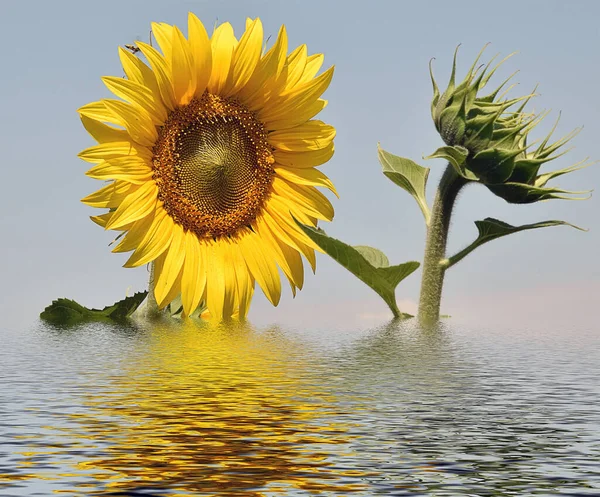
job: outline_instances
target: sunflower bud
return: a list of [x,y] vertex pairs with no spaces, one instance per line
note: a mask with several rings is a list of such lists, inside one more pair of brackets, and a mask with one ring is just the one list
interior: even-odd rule
[[577,134],[578,129],[552,144],[548,142],[556,126],[535,150],[530,151],[531,146],[527,146],[529,132],[543,120],[547,113],[538,114],[524,112],[525,107],[535,93],[511,99],[505,97],[510,88],[502,93],[502,89],[510,80],[513,74],[491,93],[483,96],[479,94],[503,62],[514,54],[507,57],[491,69],[492,60],[486,65],[477,66],[483,49],[460,84],[455,83],[457,50],[455,53],[450,80],[445,91],[441,94],[430,67],[434,95],[431,106],[432,117],[437,130],[447,146],[439,149],[428,158],[445,158],[453,165],[459,175],[470,181],[482,182],[495,194],[512,203],[528,203],[551,198],[574,198],[567,196],[587,192],[573,192],[544,186],[550,179],[591,165],[585,161],[555,172],[537,175],[541,165],[562,155],[567,152],[555,153]]

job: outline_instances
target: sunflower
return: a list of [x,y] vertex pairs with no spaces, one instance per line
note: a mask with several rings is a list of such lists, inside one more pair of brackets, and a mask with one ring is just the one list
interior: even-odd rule
[[303,255],[315,271],[315,245],[299,228],[294,219],[316,227],[318,220],[329,221],[334,217],[331,203],[316,187],[334,188],[329,179],[315,168],[330,159],[334,151],[335,128],[312,118],[328,104],[321,96],[331,82],[333,67],[317,75],[323,62],[323,54],[308,55],[304,44],[287,55],[287,33],[283,25],[271,49],[263,51],[263,29],[260,19],[247,19],[244,35],[238,40],[229,22],[218,25],[210,38],[200,20],[190,12],[187,39],[176,26],[154,22],[151,29],[162,53],[150,44],[136,43],[147,64],[129,50],[118,49],[125,77],[103,77],[103,82],[118,99],[103,99],[78,109],[83,125],[99,144],[80,152],[79,157],[95,165],[85,174],[110,183],[81,200],[87,205],[110,210],[91,219],[107,230],[122,231],[113,252],[132,252],[124,267],[135,267],[152,263],[155,275],[150,284],[160,309],[180,295],[185,315],[191,315],[203,303],[213,318],[246,317],[256,282],[273,305],[278,305],[281,292],[279,267],[288,280],[294,295],[303,285]]

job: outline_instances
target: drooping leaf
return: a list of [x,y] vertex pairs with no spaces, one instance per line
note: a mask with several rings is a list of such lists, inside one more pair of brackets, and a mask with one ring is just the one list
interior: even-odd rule
[[383,173],[396,184],[412,195],[417,202],[425,218],[427,224],[429,224],[430,214],[425,195],[426,185],[430,169],[421,166],[409,159],[394,155],[385,151],[378,145],[378,157],[383,169]]
[[54,301],[40,314],[40,318],[48,322],[59,325],[70,325],[84,322],[95,321],[122,321],[131,316],[144,300],[146,297],[147,291],[137,293],[101,310],[97,309],[89,309],[70,299],[60,298]]
[[88,320],[90,315],[90,310],[82,306],[76,302],[68,299],[60,298],[55,300],[40,314],[40,318],[53,324],[60,324],[69,325]]
[[301,229],[326,253],[375,291],[386,303],[392,311],[395,317],[410,317],[401,313],[397,306],[395,296],[395,288],[400,282],[414,272],[420,266],[419,262],[413,261],[398,265],[390,266],[386,256],[380,250],[363,246],[353,247],[327,235],[323,230],[302,224],[296,220]]
[[141,304],[147,296],[148,291],[145,291],[136,293],[132,296],[117,302],[111,306],[107,306],[99,312],[105,316],[113,320],[122,320],[128,317],[130,317]]
[[467,149],[458,145],[456,146],[446,146],[438,148],[434,153],[424,158],[425,160],[429,159],[440,158],[448,161],[459,175],[468,180],[475,181],[479,180],[472,172],[466,169],[465,165],[469,152]]
[[579,227],[564,221],[554,220],[545,221],[536,223],[518,226],[514,226],[499,220],[492,218],[487,218],[475,222],[479,233],[477,239],[467,247],[446,260],[444,265],[448,268],[459,262],[467,255],[478,247],[488,242],[501,237],[522,231],[546,227],[557,226],[569,226],[582,231],[587,231]]

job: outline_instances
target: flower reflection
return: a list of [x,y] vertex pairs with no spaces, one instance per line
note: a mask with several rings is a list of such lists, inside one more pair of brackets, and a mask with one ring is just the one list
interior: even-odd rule
[[146,350],[117,371],[107,374],[104,385],[88,395],[84,412],[68,416],[75,422],[76,438],[93,443],[95,449],[85,451],[85,460],[77,464],[78,472],[89,479],[79,486],[89,487],[91,478],[103,494],[128,491],[167,490],[193,492],[213,492],[234,491],[248,496],[263,495],[259,489],[284,493],[291,488],[344,492],[362,489],[362,485],[342,483],[345,473],[359,482],[355,471],[346,471],[331,461],[330,454],[335,453],[337,458],[349,449],[348,427],[335,419],[333,395],[327,392],[324,382],[310,381],[310,359],[302,356],[302,348],[275,330],[260,333],[243,324],[209,325],[200,328],[193,322],[178,328],[154,325],[149,331]]

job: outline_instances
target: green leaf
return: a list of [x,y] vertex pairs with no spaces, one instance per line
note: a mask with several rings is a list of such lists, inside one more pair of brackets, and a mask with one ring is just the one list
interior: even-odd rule
[[[591,196],[591,190],[585,191],[572,191],[549,187],[547,188],[539,186],[508,182],[507,183],[495,185],[486,185],[486,187],[496,195],[513,204],[528,204],[551,199],[576,200],[588,200]],[[588,195],[582,197],[573,195]]]
[[492,218],[486,218],[486,219],[475,222],[479,233],[477,239],[470,245],[453,256],[445,260],[443,264],[447,269],[457,263],[478,247],[488,242],[501,237],[522,231],[546,227],[559,226],[569,226],[582,231],[586,230],[567,222],[556,220],[552,220],[519,226],[514,226],[499,220]]
[[440,158],[448,161],[459,175],[468,180],[475,181],[479,180],[473,173],[466,169],[465,165],[469,152],[466,148],[456,145],[458,146],[446,146],[438,148],[434,153],[424,158],[425,160],[429,159]]
[[385,254],[381,251],[375,248],[367,246],[352,246],[357,251],[373,266],[377,268],[385,267],[389,267],[389,260]]
[[469,169],[483,182],[487,184],[501,184],[508,180],[513,171],[515,164],[516,157],[526,149],[521,149],[509,150],[497,148],[492,148],[477,153],[469,162]]
[[117,302],[111,306],[106,307],[100,311],[92,310],[92,312],[100,312],[106,317],[112,320],[123,320],[126,318],[130,317],[141,304],[147,296],[148,291],[146,291],[136,293],[132,296]]
[[400,312],[397,306],[395,296],[395,289],[398,284],[416,270],[420,266],[419,262],[413,261],[398,265],[390,266],[386,256],[380,250],[363,246],[353,247],[327,235],[323,230],[305,225],[296,220],[301,229],[326,253],[375,291],[386,303],[392,311],[395,317],[408,317]]
[[147,291],[137,293],[101,310],[87,308],[72,300],[63,298],[55,300],[40,314],[40,318],[51,323],[61,325],[69,325],[86,322],[95,321],[122,321],[129,317],[140,305],[146,297]]
[[425,218],[426,223],[429,224],[430,214],[425,195],[426,185],[430,169],[419,165],[409,159],[400,157],[384,151],[378,143],[378,157],[383,169],[383,173],[396,184],[412,195],[417,202]]

